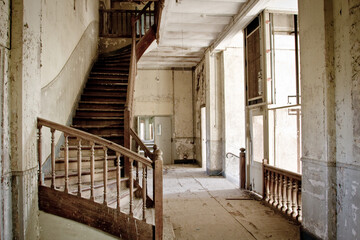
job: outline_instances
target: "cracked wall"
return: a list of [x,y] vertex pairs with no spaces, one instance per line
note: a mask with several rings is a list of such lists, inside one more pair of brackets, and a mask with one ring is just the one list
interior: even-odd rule
[[299,1],[301,60],[302,93],[302,137],[302,151],[303,173],[302,193],[303,205],[303,227],[308,231],[323,239],[357,239],[359,235],[360,201],[359,187],[360,179],[359,129],[360,97],[359,73],[360,43],[360,5],[358,1],[316,1]]
[[194,150],[193,116],[192,83],[192,71],[188,69],[158,70],[138,70],[138,73],[135,83],[134,106],[134,116],[170,116],[172,119],[172,161],[180,159],[195,159]]

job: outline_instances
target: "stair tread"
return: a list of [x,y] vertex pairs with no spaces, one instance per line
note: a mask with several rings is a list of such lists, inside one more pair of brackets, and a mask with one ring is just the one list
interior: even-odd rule
[[124,112],[124,109],[102,109],[86,108],[78,108],[77,111],[86,111],[101,112]]
[[124,126],[120,125],[72,125],[73,128],[77,128],[92,129],[110,128],[121,128]]
[[120,105],[125,104],[119,101],[103,101],[105,102],[97,101],[87,101],[81,100],[83,101],[79,101],[79,103],[94,104],[115,104]]
[[88,116],[75,116],[74,119],[88,119],[103,120],[121,120],[124,118],[122,117],[98,117],[92,116],[94,117]]
[[[63,163],[65,161],[64,158],[65,157],[61,157],[57,158],[55,162],[58,163]],[[76,162],[78,161],[77,157],[68,157],[69,162]],[[83,162],[87,162],[90,161],[90,156],[87,157],[83,156],[82,155],[82,160]],[[115,154],[114,156],[109,155],[107,158],[108,161],[112,161],[116,159],[116,158]],[[96,161],[100,161],[104,160],[104,158],[102,155],[101,157],[95,156],[94,159]]]
[[[65,177],[65,170],[56,170],[56,178],[61,178]],[[70,170],[69,168],[68,173],[68,175],[69,177],[78,176],[78,174],[77,170]],[[91,169],[82,169],[81,175],[89,175],[91,173],[90,170]],[[116,171],[117,169],[117,167],[108,167],[108,172]],[[94,173],[102,173],[103,171],[104,170],[100,168],[94,170]],[[51,175],[49,174],[44,177],[45,180],[51,179]]]

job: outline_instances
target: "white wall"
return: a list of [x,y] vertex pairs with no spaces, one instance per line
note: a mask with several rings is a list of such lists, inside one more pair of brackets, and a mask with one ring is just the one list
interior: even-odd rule
[[172,116],[172,128],[173,149],[172,160],[183,159],[184,155],[189,159],[194,159],[193,128],[193,118],[192,81],[192,70],[179,70],[139,70],[135,83],[134,106],[134,116]]

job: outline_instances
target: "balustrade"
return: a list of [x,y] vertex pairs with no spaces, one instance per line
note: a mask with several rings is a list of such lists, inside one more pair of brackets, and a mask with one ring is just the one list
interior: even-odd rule
[[264,184],[265,188],[264,195],[264,200],[271,205],[294,219],[298,221],[302,221],[301,196],[301,174],[295,173],[269,165],[265,162],[263,167],[264,175]]

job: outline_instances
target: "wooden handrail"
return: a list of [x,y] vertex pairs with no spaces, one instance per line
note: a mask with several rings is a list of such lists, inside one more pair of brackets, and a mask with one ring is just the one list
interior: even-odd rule
[[153,160],[153,154],[146,146],[140,138],[132,128],[130,128],[130,134],[135,141],[145,153],[145,157],[146,156]]
[[141,16],[141,15],[145,14],[148,9],[152,7],[151,6],[153,2],[151,1],[149,1],[144,7],[137,15],[135,18],[136,21],[140,20]]
[[290,171],[273,166],[265,163],[264,165],[264,169],[267,169],[272,171],[273,172],[274,172],[285,175],[292,178],[293,179],[301,181],[302,176],[301,174]]
[[152,167],[152,161],[138,154],[115,143],[110,141],[94,135],[77,129],[65,126],[51,121],[40,118],[38,118],[38,126],[45,126],[62,132],[68,135],[77,137],[87,141],[93,142],[107,148],[119,153],[134,160],[135,161],[141,162],[143,164],[147,166]]

